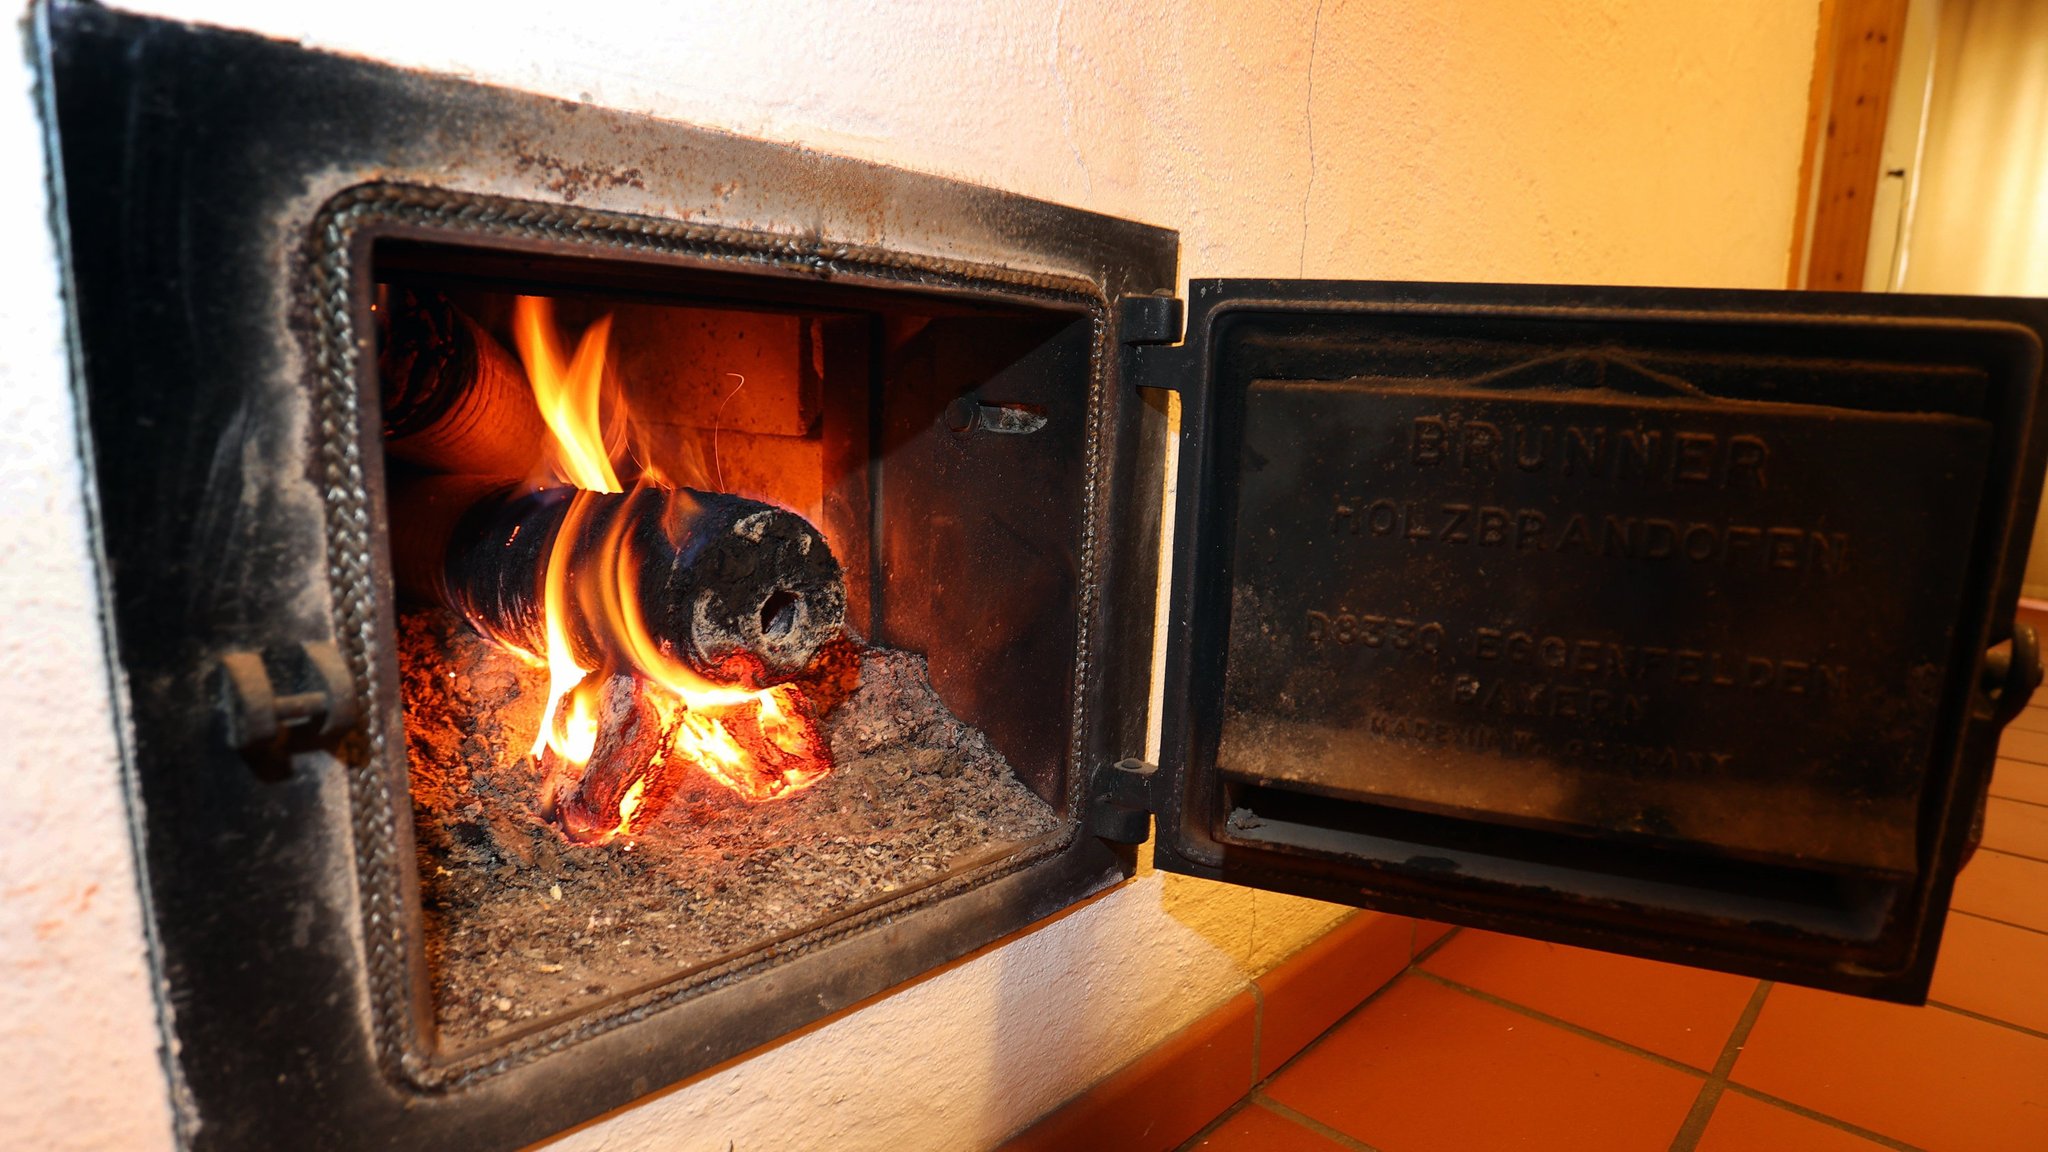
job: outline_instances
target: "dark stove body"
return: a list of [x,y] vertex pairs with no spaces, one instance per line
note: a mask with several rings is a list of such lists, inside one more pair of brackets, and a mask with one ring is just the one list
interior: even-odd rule
[[[306,51],[264,39],[59,4],[38,11],[81,378],[119,664],[128,683],[129,760],[184,1138],[199,1147],[503,1147],[539,1139],[771,1040],[1020,929],[1129,874],[1131,853],[1079,834],[968,873],[716,968],[454,1057],[435,1050],[423,967],[392,625],[367,286],[374,245],[454,245],[524,276],[630,284],[696,277],[732,291],[886,299],[910,293],[939,307],[1036,309],[1071,321],[1047,354],[1012,370],[1012,384],[1056,390],[1083,426],[1044,463],[1074,494],[1060,522],[1022,530],[1071,571],[1078,621],[1044,679],[1067,700],[1055,801],[1081,812],[1086,764],[1111,762],[1142,744],[1151,619],[1118,617],[1109,605],[1150,603],[1156,582],[1156,500],[1140,500],[1140,403],[1109,385],[1109,315],[1117,298],[1171,290],[1178,244],[1172,233],[924,176]],[[281,724],[289,731],[254,761],[235,750]],[[989,595],[973,611],[1000,616],[1005,599]]]

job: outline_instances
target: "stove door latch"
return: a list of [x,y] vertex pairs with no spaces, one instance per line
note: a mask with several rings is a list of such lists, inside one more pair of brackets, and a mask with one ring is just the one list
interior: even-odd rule
[[1158,766],[1133,757],[1097,770],[1091,783],[1087,820],[1089,834],[1115,844],[1141,844],[1149,838],[1151,819],[1155,806],[1153,786],[1158,777]]
[[328,746],[355,724],[359,711],[348,665],[334,643],[302,643],[269,647],[263,651],[235,651],[222,656],[215,674],[213,692],[224,725],[227,742],[261,773],[282,773],[292,754]]

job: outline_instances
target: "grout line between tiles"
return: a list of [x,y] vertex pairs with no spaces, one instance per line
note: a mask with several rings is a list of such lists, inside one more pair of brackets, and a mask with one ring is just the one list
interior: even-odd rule
[[1420,969],[1415,969],[1413,975],[1480,1000],[1667,1067],[1697,1077],[1708,1077],[1710,1072],[1600,1033],[1560,1018]]
[[1851,1134],[1897,1152],[1927,1152],[1922,1148],[1797,1104],[1730,1080],[1727,1086],[1728,1090],[1777,1107],[1805,1118]]
[[1951,1004],[1930,999],[1926,1002],[1927,1006],[2000,1027],[2033,1037],[2048,1040],[2048,1031],[2043,1031]]
[[1980,844],[1977,850],[1978,854],[1987,853],[1994,855],[2007,856],[2023,859],[2034,859],[2023,854],[1985,844]]
[[1353,1152],[1380,1152],[1376,1148],[1352,1136],[1272,1099],[1256,1088],[1249,1099],[1286,1120],[1326,1138]]
[[[1979,845],[1978,851],[1985,852],[2022,859],[2037,863],[2048,863],[2048,858],[2036,856],[2009,848],[1999,847],[1986,842]],[[2001,802],[2020,803],[2017,801],[2002,801]]]
[[1682,1122],[1669,1147],[1670,1152],[1694,1152],[1727,1087],[1727,1081],[1709,1078],[1701,1087],[1688,1113]]
[[[1265,1096],[1263,1088],[1319,1047],[1324,1041],[1407,977],[1420,974],[1420,962],[1432,955],[1460,933],[1463,929],[1453,928],[1428,949],[1341,1016],[1263,1079],[1257,1078],[1254,1065],[1254,1083],[1246,1098],[1258,1100],[1295,1122],[1327,1134],[1337,1131]],[[1347,1136],[1348,1147],[1374,1152],[1361,1142]],[[1411,920],[1411,940],[1409,949],[1412,954],[1415,926]]]
[[[1270,1097],[1264,1088],[1407,976],[1415,976],[1479,1000],[1678,1071],[1706,1079],[1670,1148],[1671,1152],[1693,1152],[1726,1091],[1731,1091],[1899,1152],[1925,1152],[1919,1147],[1731,1080],[1732,1071],[1774,985],[1761,980],[1709,1072],[1422,969],[1420,965],[1463,931],[1454,928],[1413,959],[1406,968],[1358,1003],[1263,1080],[1258,1074],[1263,1036],[1264,995],[1255,982],[1250,985],[1255,1004],[1251,1089],[1180,1146],[1182,1152],[1193,1149],[1247,1107],[1260,1106],[1353,1152],[1379,1152],[1373,1146]],[[1927,1006],[2048,1041],[2046,1032],[1932,999]],[[1951,912],[2046,936],[2047,931],[1960,909]],[[1410,953],[1420,924],[1411,921]],[[2030,859],[2019,854],[1988,848],[1983,850]]]
[[[2048,808],[2048,803],[2013,797],[1996,796],[1992,798],[2000,799],[2010,803],[2026,805],[2039,808]],[[2048,767],[2048,765],[2042,765],[2036,764],[2035,767]]]
[[1251,1105],[1251,1095],[1249,1092],[1221,1112],[1187,1140],[1176,1147],[1175,1152],[1191,1152],[1223,1125]]
[[2048,935],[2048,931],[2041,928],[2004,919],[1983,913],[1952,907],[1950,914],[1967,916],[2013,928],[2039,935]]
[[1255,978],[1248,985],[1254,1001],[1254,1027],[1251,1048],[1251,1065],[1248,1086],[1256,1086],[1259,1081],[1259,1070],[1261,1065],[1265,1004],[1263,990]]
[[1759,981],[1751,996],[1730,1032],[1712,1071],[1701,1088],[1692,1107],[1670,1145],[1670,1152],[1694,1152],[1726,1089],[1735,1064],[1774,985],[1768,981]]
[[[1411,968],[1419,965],[1439,952],[1451,941],[1460,936],[1464,929],[1454,927],[1421,953],[1413,955],[1410,965]],[[1411,937],[1411,955],[1413,952],[1413,937]]]
[[1409,966],[1396,974],[1333,1022],[1269,1075],[1254,1082],[1251,1094],[1258,1095],[1263,1086],[1283,1074],[1296,1063],[1320,1046],[1322,1042],[1399,983],[1402,978],[1416,971],[1412,961]]
[[[1182,1145],[1178,1151],[1192,1149],[1254,1100],[1299,1125],[1336,1140],[1357,1152],[1378,1152],[1369,1146],[1271,1099],[1264,1094],[1263,1087],[1313,1050],[1324,1040],[1413,971],[1419,957],[1342,1015],[1264,1079],[1258,1077],[1260,1049],[1263,1033],[1264,998],[1255,981],[1251,986],[1256,1002],[1252,1085],[1248,1092]],[[1423,955],[1429,955],[1458,933],[1454,928]],[[1412,923],[1409,951],[1413,951]]]

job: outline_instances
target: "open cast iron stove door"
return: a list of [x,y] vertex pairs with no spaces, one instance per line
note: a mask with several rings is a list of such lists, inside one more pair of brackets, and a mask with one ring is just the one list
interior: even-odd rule
[[2030,635],[2012,636],[2017,593],[2042,474],[2038,385],[2048,310],[2038,302],[1772,293],[1232,280],[1196,282],[1183,343],[1166,347],[1162,301],[1131,309],[1129,378],[1182,394],[1180,488],[1161,770],[1128,763],[1105,774],[1099,827],[1143,805],[1157,812],[1159,867],[1437,919],[1891,999],[1923,999],[1954,877],[1972,845],[2000,728],[2040,679]]

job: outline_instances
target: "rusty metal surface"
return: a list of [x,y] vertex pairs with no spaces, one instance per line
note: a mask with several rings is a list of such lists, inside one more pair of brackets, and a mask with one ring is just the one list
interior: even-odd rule
[[1962,590],[1992,431],[1987,420],[1939,413],[1862,412],[1786,402],[1718,402],[1665,370],[1649,395],[1575,385],[1562,365],[1510,376],[1505,384],[1385,380],[1253,382],[1245,400],[1232,609],[1219,769],[1229,776],[1469,818],[1703,848],[1755,859],[1911,874],[1917,857],[1916,809],[1935,734],[1941,676],[1954,642],[1953,604]]
[[1140,378],[1182,392],[1184,438],[1158,814],[1160,868],[1621,952],[1906,1001],[1925,996],[1951,886],[1994,755],[1998,724],[2029,682],[1986,654],[2008,640],[2044,463],[2039,381],[2048,307],[2033,301],[1615,288],[1196,280],[1184,345],[1137,350]]

